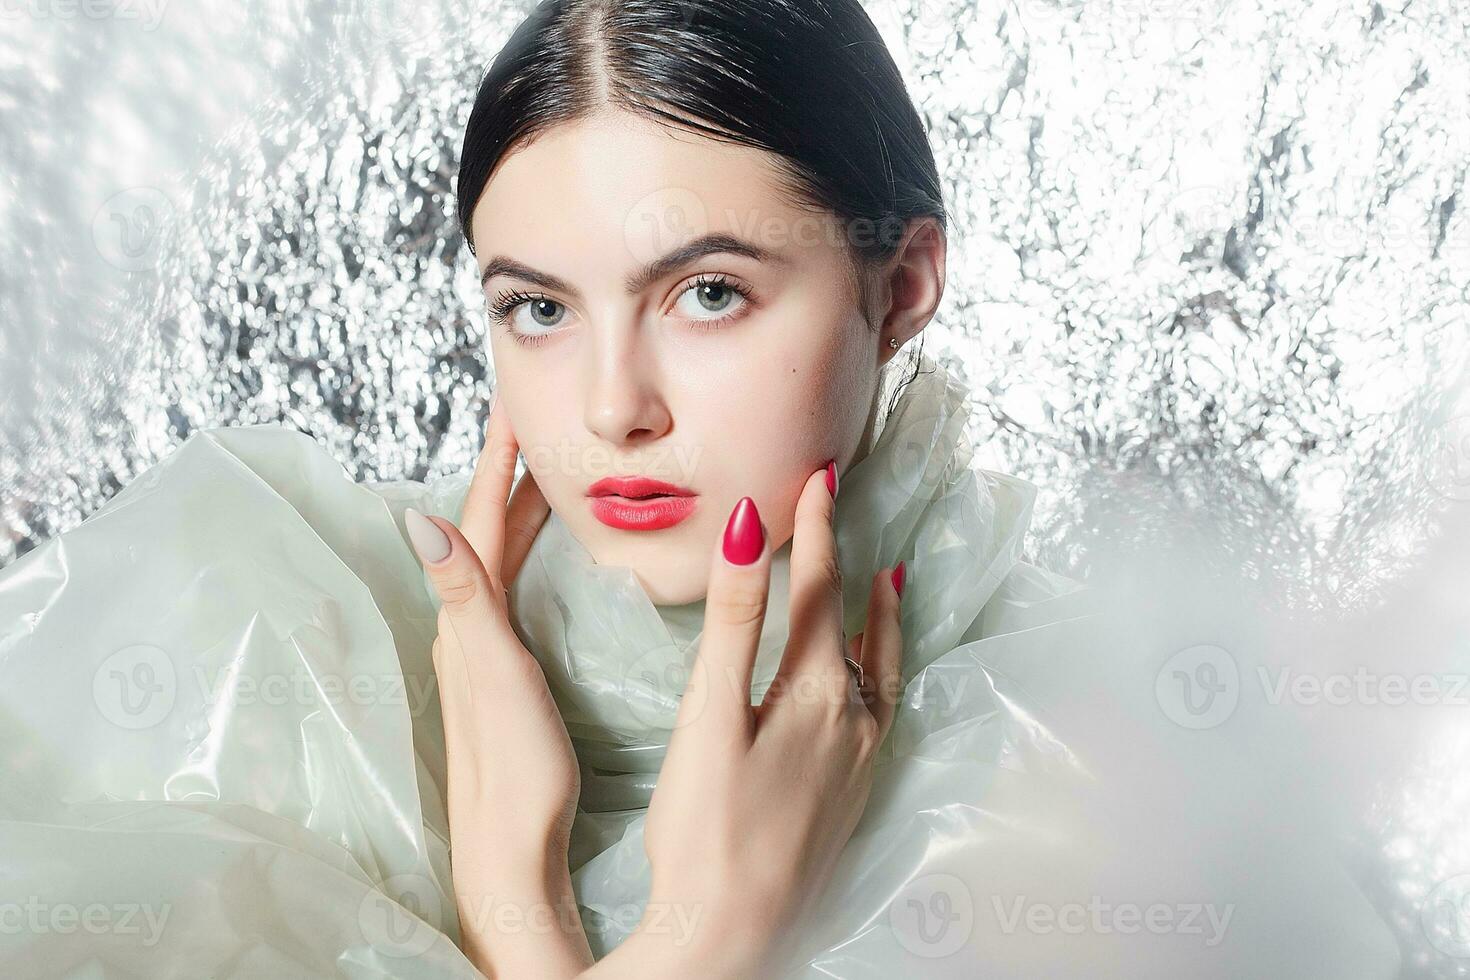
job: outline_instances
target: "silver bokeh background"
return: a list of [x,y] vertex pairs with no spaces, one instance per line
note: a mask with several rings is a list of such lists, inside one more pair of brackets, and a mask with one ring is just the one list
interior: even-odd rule
[[[1450,400],[1465,367],[1470,211],[1461,206],[1470,156],[1470,11],[1452,0],[1391,4],[1141,0],[968,2],[871,3],[933,132],[955,217],[950,288],[927,347],[956,351],[982,394],[975,420],[985,464],[1029,477],[1043,488],[1037,558],[1075,574],[1088,571],[1090,508],[1101,496],[1136,496],[1215,511],[1256,529],[1228,559],[1257,564],[1313,601],[1351,601],[1411,560],[1440,500],[1470,496],[1469,430]],[[9,0],[1,33],[4,196],[0,198],[0,309],[5,397],[0,449],[0,562],[74,524],[198,426],[278,420],[316,435],[360,478],[420,477],[470,464],[489,391],[481,301],[451,213],[458,142],[479,74],[525,3],[265,0],[248,5],[131,0]]]
[[[1470,272],[1470,9],[1459,0],[917,0],[867,3],[905,72],[938,151],[953,217],[949,293],[925,349],[953,352],[976,387],[975,433],[984,465],[1022,475],[1041,487],[1033,558],[1081,577],[1096,571],[1106,531],[1126,511],[1140,552],[1180,522],[1216,527],[1214,560],[1262,584],[1262,593],[1302,610],[1363,609],[1413,572],[1446,523],[1470,509],[1470,404],[1464,400]],[[0,0],[0,565],[74,525],[198,427],[277,420],[314,435],[359,479],[424,478],[471,466],[491,382],[475,267],[454,226],[452,187],[460,136],[481,71],[528,3],[460,0],[190,0]],[[1446,870],[1430,857],[1464,846],[1466,740],[1443,745],[1364,822],[1364,874],[1402,938],[1411,975],[1470,976],[1470,962],[1426,947],[1410,901]]]

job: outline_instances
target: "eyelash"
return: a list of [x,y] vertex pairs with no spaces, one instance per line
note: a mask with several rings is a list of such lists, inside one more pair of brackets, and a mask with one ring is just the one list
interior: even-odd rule
[[[519,290],[507,290],[498,294],[488,307],[488,313],[495,322],[507,328],[506,332],[516,343],[529,347],[539,346],[559,331],[553,331],[543,334],[524,334],[509,328],[510,318],[519,307],[527,303],[540,301],[557,302],[543,293],[531,293]],[[681,297],[689,291],[709,286],[728,288],[740,296],[744,305],[752,302],[751,291],[722,273],[700,274],[677,294]],[[690,325],[699,330],[713,330],[744,313],[739,313],[700,321],[690,320]]]
[[543,294],[534,294],[516,290],[500,292],[491,303],[488,308],[490,315],[498,322],[506,321],[518,307],[527,303],[537,301],[553,301]]

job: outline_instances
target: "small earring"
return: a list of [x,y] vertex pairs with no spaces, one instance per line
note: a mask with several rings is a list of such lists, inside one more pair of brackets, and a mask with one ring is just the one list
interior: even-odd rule
[[895,337],[889,339],[888,346],[891,348],[897,350],[900,346],[900,341]]

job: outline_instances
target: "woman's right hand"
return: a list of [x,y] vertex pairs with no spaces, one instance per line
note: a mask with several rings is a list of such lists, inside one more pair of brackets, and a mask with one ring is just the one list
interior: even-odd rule
[[[490,976],[572,976],[592,960],[576,909],[566,854],[581,781],[574,749],[541,667],[511,626],[507,585],[513,581],[550,509],[530,472],[511,493],[518,445],[503,408],[491,411],[485,443],[464,499],[461,530],[446,518],[407,512],[404,521],[441,602],[432,654],[441,703],[448,768],[447,805],[452,845],[451,869],[466,954]],[[547,915],[561,930],[496,929],[500,907]]]
[[[646,819],[645,842],[652,878],[647,914],[624,945],[641,950],[640,960],[656,974],[658,964],[689,963],[692,944],[706,976],[764,977],[765,967],[811,901],[821,892],[863,812],[872,784],[874,756],[894,720],[902,647],[899,616],[902,571],[882,569],[871,583],[865,630],[845,645],[840,574],[832,526],[834,502],[826,469],[810,476],[797,503],[790,569],[790,631],[780,667],[761,705],[751,706],[750,689],[770,583],[771,546],[753,502],[747,498],[736,507],[713,558],[700,645]],[[862,663],[866,678],[860,690],[843,656]]]

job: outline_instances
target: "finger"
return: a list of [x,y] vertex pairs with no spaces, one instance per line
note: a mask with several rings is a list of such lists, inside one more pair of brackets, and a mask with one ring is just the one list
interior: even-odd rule
[[734,507],[712,557],[702,630],[697,657],[680,706],[676,727],[682,727],[698,719],[749,741],[754,731],[750,691],[756,657],[767,607],[771,565],[770,541],[754,501],[746,496]]
[[528,470],[512,493],[506,512],[502,563],[499,577],[502,585],[508,587],[513,583],[550,511],[550,507],[532,473]]
[[485,444],[479,456],[465,496],[460,523],[464,537],[470,542],[484,569],[495,579],[502,580],[504,538],[508,501],[515,473],[518,447],[502,404],[498,397],[489,417]]
[[837,691],[848,690],[841,684],[848,674],[844,661],[842,589],[841,574],[833,529],[834,499],[828,487],[826,470],[819,470],[809,477],[797,502],[790,563],[789,643],[777,672],[777,682],[783,688],[796,682],[804,674],[817,677]]
[[896,583],[902,582],[902,572],[883,568],[875,576],[870,591],[860,659],[864,672],[863,699],[878,722],[880,744],[887,735],[895,716],[901,676],[902,645],[901,620],[901,598]]
[[[495,599],[495,588],[471,545],[453,523],[442,517],[428,517],[411,508],[405,512],[405,522],[412,544],[423,562],[457,642],[446,647],[457,647],[464,664],[457,672],[469,677],[490,658],[475,655],[486,650],[515,648],[518,641]],[[465,697],[471,697],[475,686],[470,684]]]

